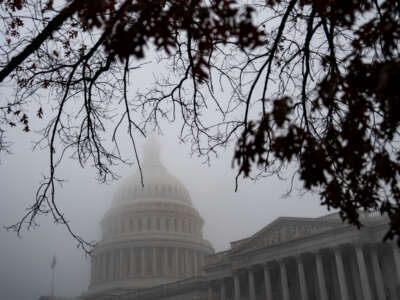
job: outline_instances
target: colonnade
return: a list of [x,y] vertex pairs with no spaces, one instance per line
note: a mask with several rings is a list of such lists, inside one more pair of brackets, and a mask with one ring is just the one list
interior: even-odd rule
[[330,300],[337,299],[348,300],[352,299],[359,300],[375,300],[400,299],[400,251],[396,244],[348,244],[332,248],[321,249],[296,255],[267,261],[262,264],[249,265],[248,268],[240,269],[234,272],[230,276],[211,281],[208,290],[208,300],[214,300],[273,300],[277,299],[288,300],[298,299],[305,300],[311,299]]
[[129,217],[125,216],[115,220],[110,220],[105,223],[103,231],[104,233],[103,238],[106,239],[126,234],[149,232],[168,232],[181,233],[196,236],[202,236],[201,230],[202,228],[202,222],[192,217],[179,217],[157,216],[145,216],[137,217],[133,216]]
[[115,249],[105,250],[92,256],[92,264],[91,272],[92,284],[101,283],[106,281],[121,280],[139,277],[170,277],[183,278],[197,276],[201,274],[201,270],[204,263],[204,253],[193,249],[177,247],[167,247],[146,246],[139,247]]

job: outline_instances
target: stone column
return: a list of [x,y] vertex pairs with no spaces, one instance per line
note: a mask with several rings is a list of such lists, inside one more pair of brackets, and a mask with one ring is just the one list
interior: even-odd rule
[[256,300],[255,284],[254,277],[254,273],[253,269],[250,268],[248,271],[248,275],[249,293],[249,299],[252,300]]
[[191,255],[190,255],[192,251],[190,250],[186,250],[186,259],[187,271],[187,275],[189,276],[193,276],[193,271],[192,260],[190,258]]
[[129,270],[130,272],[129,276],[132,277],[134,277],[136,275],[135,272],[135,256],[134,249],[133,247],[130,251],[130,266]]
[[327,290],[326,285],[325,276],[323,266],[321,253],[318,251],[316,252],[315,253],[315,257],[317,273],[318,278],[318,282],[320,294],[320,299],[323,300],[328,300]]
[[296,259],[298,270],[299,286],[300,284],[301,299],[304,300],[308,300],[308,293],[307,288],[305,275],[303,262],[301,257],[300,255],[296,257]]
[[104,253],[102,254],[101,255],[101,280],[104,281],[107,279],[106,268],[107,270],[106,265],[107,261],[106,260],[106,254]]
[[152,247],[152,275],[153,277],[157,276],[157,249],[156,247]]
[[397,272],[397,277],[399,283],[400,281],[400,251],[399,246],[396,245],[398,244],[391,244],[392,251],[394,260],[395,268]]
[[96,271],[95,276],[96,282],[100,281],[101,275],[100,256],[98,255],[96,255],[96,268],[95,266]]
[[168,261],[168,247],[164,247],[164,262],[163,266],[164,272],[164,276],[166,276],[166,278],[169,274]]
[[361,284],[361,288],[363,296],[363,299],[368,300],[372,300],[372,296],[370,286],[368,279],[368,277],[364,256],[363,251],[360,244],[355,245],[355,246],[357,262],[360,275]]
[[100,281],[101,275],[101,265],[100,256],[101,255],[97,254],[96,267],[96,281]]
[[370,250],[372,263],[373,270],[378,298],[380,300],[384,300],[386,299],[385,292],[381,269],[379,263],[378,257],[376,251],[377,251],[376,247],[372,246]]
[[90,284],[94,284],[93,283],[95,280],[95,258],[93,255],[91,258],[91,270],[90,268],[91,272],[90,279]]
[[142,249],[141,247],[141,273],[142,277],[145,277],[146,275],[146,267],[147,269],[146,262],[146,257],[145,253],[146,249],[144,246]]
[[220,283],[220,300],[226,300],[226,286],[225,279],[222,279]]
[[200,254],[199,255],[199,272],[201,276],[203,274],[204,260],[204,254],[202,253]]
[[114,251],[111,251],[110,256],[108,277],[109,280],[113,280],[114,278],[115,271],[113,270],[115,269],[114,262],[115,256],[114,258],[115,254],[114,256]]
[[342,255],[341,250],[340,248],[333,248],[335,259],[337,271],[339,285],[341,298],[343,300],[349,300],[349,298],[347,282],[345,275],[345,274]]
[[126,263],[124,257],[124,251],[122,248],[120,251],[119,263],[120,267],[119,270],[120,272],[119,277],[120,279],[124,279],[125,277],[125,271]]
[[236,273],[233,275],[234,281],[234,300],[240,300],[240,278],[238,273]]
[[193,252],[193,262],[194,272],[194,276],[198,276],[199,271],[197,270],[199,270],[198,265],[198,254],[197,252]]
[[213,300],[213,291],[212,284],[210,281],[210,286],[208,288],[208,300]]
[[266,300],[273,300],[272,297],[272,287],[271,283],[270,272],[266,263],[264,266],[264,278],[265,288]]
[[289,300],[289,290],[287,274],[286,266],[284,261],[283,259],[278,261],[280,269],[281,283],[282,292],[283,300]]
[[175,248],[175,272],[177,277],[179,277],[180,273],[179,258],[179,253],[178,248]]
[[100,257],[101,259],[100,255],[97,255],[96,266],[96,281],[100,281],[102,277],[102,269],[101,262]]
[[99,258],[100,259],[99,255],[96,255],[95,266],[95,281],[98,282],[100,278],[100,270],[101,272],[100,267],[100,262]]
[[93,256],[91,258],[91,280],[90,284],[93,284],[96,280],[96,258],[97,257]]

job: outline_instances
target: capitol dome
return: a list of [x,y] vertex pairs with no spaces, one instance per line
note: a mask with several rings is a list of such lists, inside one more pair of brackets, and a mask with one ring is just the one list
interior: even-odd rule
[[113,203],[114,206],[129,204],[133,202],[165,202],[181,204],[192,206],[192,204],[189,193],[183,184],[174,176],[168,173],[166,169],[161,163],[159,146],[156,140],[152,139],[146,143],[144,151],[143,170],[142,169],[144,184],[143,186],[138,173],[123,180],[115,196]]
[[210,243],[203,238],[202,232],[204,221],[194,207],[188,191],[184,185],[174,176],[170,174],[162,163],[160,157],[160,147],[154,139],[147,142],[144,148],[144,156],[142,168],[143,180],[143,186],[139,173],[129,176],[122,181],[115,194],[111,207],[101,221],[102,238],[92,254],[92,263],[91,282],[88,293],[93,294],[111,289],[139,289],[201,275],[205,256],[214,252]]

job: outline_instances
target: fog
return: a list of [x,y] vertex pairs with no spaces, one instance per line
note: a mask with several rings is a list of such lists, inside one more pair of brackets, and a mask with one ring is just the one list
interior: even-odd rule
[[[217,252],[229,248],[229,242],[249,236],[280,216],[303,216],[310,217],[322,215],[327,212],[325,208],[320,206],[316,195],[306,194],[301,197],[299,192],[294,191],[289,198],[281,196],[288,190],[289,182],[272,177],[256,182],[241,179],[238,192],[234,192],[235,170],[231,168],[233,147],[219,153],[219,157],[211,161],[210,165],[203,164],[203,158],[191,157],[189,145],[178,144],[177,131],[172,127],[166,129],[163,136],[159,137],[162,161],[170,172],[180,179],[190,192],[193,203],[205,220],[204,235],[212,244]],[[87,289],[89,281],[90,258],[80,249],[76,248],[76,243],[62,226],[53,224],[49,216],[38,217],[38,227],[26,232],[19,239],[14,232],[9,232],[2,228],[0,232],[0,282],[1,300],[36,300],[42,295],[50,295],[51,277],[51,270],[50,266],[53,255],[56,256],[55,296],[78,296]],[[88,240],[98,240],[100,236],[99,221],[109,207],[114,193],[119,185],[118,181],[107,184],[100,184],[96,181],[94,170],[89,166],[85,169],[81,169],[75,160],[66,160],[59,170],[59,177],[66,179],[62,188],[58,189],[57,201],[68,219],[74,231]],[[46,151],[31,151],[32,146],[29,136],[15,131],[12,136],[14,140],[13,153],[2,157],[0,168],[0,188],[1,192],[0,211],[0,220],[2,227],[16,222],[23,214],[25,209],[33,200],[39,181],[47,169],[48,158]],[[122,178],[137,171],[135,166],[120,165],[117,169]]]
[[[83,250],[76,247],[77,243],[63,226],[55,225],[50,216],[37,217],[38,226],[28,231],[23,231],[21,239],[13,232],[7,231],[3,228],[17,222],[32,203],[40,181],[48,172],[49,157],[47,149],[32,151],[34,141],[38,139],[37,135],[23,133],[21,129],[14,128],[7,132],[12,143],[12,154],[1,154],[0,159],[0,189],[1,193],[0,210],[0,300],[36,300],[42,295],[49,295],[51,288],[51,258],[56,255],[55,282],[55,296],[77,297],[88,288],[90,273],[90,260]],[[205,238],[211,242],[217,252],[229,248],[229,243],[253,234],[280,216],[319,216],[327,213],[326,208],[320,206],[318,198],[311,194],[301,195],[302,191],[293,191],[290,197],[281,197],[288,191],[292,170],[288,170],[286,180],[280,180],[275,177],[265,178],[259,181],[239,180],[239,189],[235,193],[235,178],[237,170],[232,169],[233,145],[222,151],[206,165],[203,158],[190,155],[190,145],[179,143],[178,135],[180,123],[173,125],[162,125],[163,135],[156,135],[161,147],[161,158],[168,171],[179,179],[186,187],[190,193],[193,204],[205,221],[203,232]],[[104,185],[97,182],[95,169],[88,165],[83,170],[76,161],[66,158],[57,170],[57,177],[65,180],[56,195],[57,203],[69,221],[73,231],[89,241],[98,241],[100,237],[99,221],[110,206],[113,196],[119,185],[119,180]],[[155,65],[148,65],[147,69],[140,70],[136,85],[143,86],[157,69]],[[123,178],[137,172],[137,164],[130,166],[121,164],[113,169]],[[132,151],[128,137],[120,134],[119,139],[121,150]],[[142,148],[145,140],[137,135],[139,156],[143,157]],[[47,120],[34,120],[36,129],[42,128]]]

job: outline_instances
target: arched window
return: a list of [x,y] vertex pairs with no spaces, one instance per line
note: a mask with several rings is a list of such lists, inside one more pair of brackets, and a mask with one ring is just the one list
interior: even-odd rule
[[166,218],[165,221],[166,227],[166,231],[169,231],[170,229],[170,222],[169,218]]
[[174,222],[175,232],[178,232],[178,221],[175,217]]

